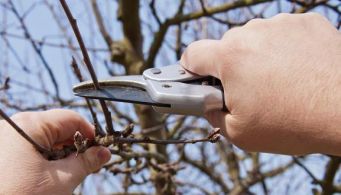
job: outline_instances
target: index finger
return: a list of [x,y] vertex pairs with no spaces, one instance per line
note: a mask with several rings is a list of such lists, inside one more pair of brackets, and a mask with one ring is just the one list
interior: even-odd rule
[[19,118],[18,120],[19,126],[25,130],[34,140],[44,145],[48,144],[51,148],[54,144],[63,142],[68,140],[73,137],[76,131],[82,132],[82,135],[90,139],[94,137],[94,126],[86,120],[79,114],[75,112],[70,110],[58,109],[46,111],[40,112],[27,112],[18,114],[13,117],[14,119]]

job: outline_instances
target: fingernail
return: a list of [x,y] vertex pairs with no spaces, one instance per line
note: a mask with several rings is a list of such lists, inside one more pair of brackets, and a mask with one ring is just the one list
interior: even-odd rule
[[101,163],[102,164],[103,164],[110,160],[111,155],[107,148],[103,148],[105,147],[102,148],[98,151],[97,156]]

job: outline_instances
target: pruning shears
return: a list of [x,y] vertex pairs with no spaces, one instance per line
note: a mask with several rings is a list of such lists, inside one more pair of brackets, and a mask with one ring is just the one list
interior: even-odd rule
[[200,76],[192,73],[186,70],[179,65],[175,64],[158,68],[151,68],[144,71],[142,75],[115,76],[108,79],[99,80],[99,89],[95,89],[93,82],[89,81],[82,82],[73,87],[74,95],[94,99],[101,99],[105,100],[123,102],[150,105],[158,112],[166,113],[201,116],[210,111],[219,110],[227,111],[224,100],[224,95],[221,83],[218,79],[210,76]]

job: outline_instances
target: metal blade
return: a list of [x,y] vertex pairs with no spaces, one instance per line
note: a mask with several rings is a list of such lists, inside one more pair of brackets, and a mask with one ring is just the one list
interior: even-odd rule
[[142,104],[146,105],[150,105],[160,107],[170,107],[170,105],[156,102],[150,98],[150,97],[147,91],[141,88],[128,86],[105,86],[98,90],[96,90],[92,88],[79,88],[74,90],[76,96],[86,97],[92,99],[102,99],[112,101],[124,102]]

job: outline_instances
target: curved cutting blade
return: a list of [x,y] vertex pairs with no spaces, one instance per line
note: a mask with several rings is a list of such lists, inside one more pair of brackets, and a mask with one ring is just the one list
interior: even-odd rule
[[87,81],[79,84],[73,88],[74,93],[75,95],[92,99],[100,99],[112,101],[124,102],[140,104],[149,105],[160,107],[170,107],[169,104],[160,103],[152,100],[148,93],[143,87],[145,84],[143,79],[139,76],[123,76],[119,77],[115,77],[108,79],[110,80],[105,80],[99,81],[100,89],[96,90],[91,82]]
[[170,105],[168,104],[164,104],[153,101],[145,90],[140,89],[132,87],[120,86],[117,86],[113,87],[107,87],[99,90],[91,89],[75,92],[75,95],[92,99],[102,99],[112,101],[124,102],[142,104],[155,106],[162,107],[170,107]]

